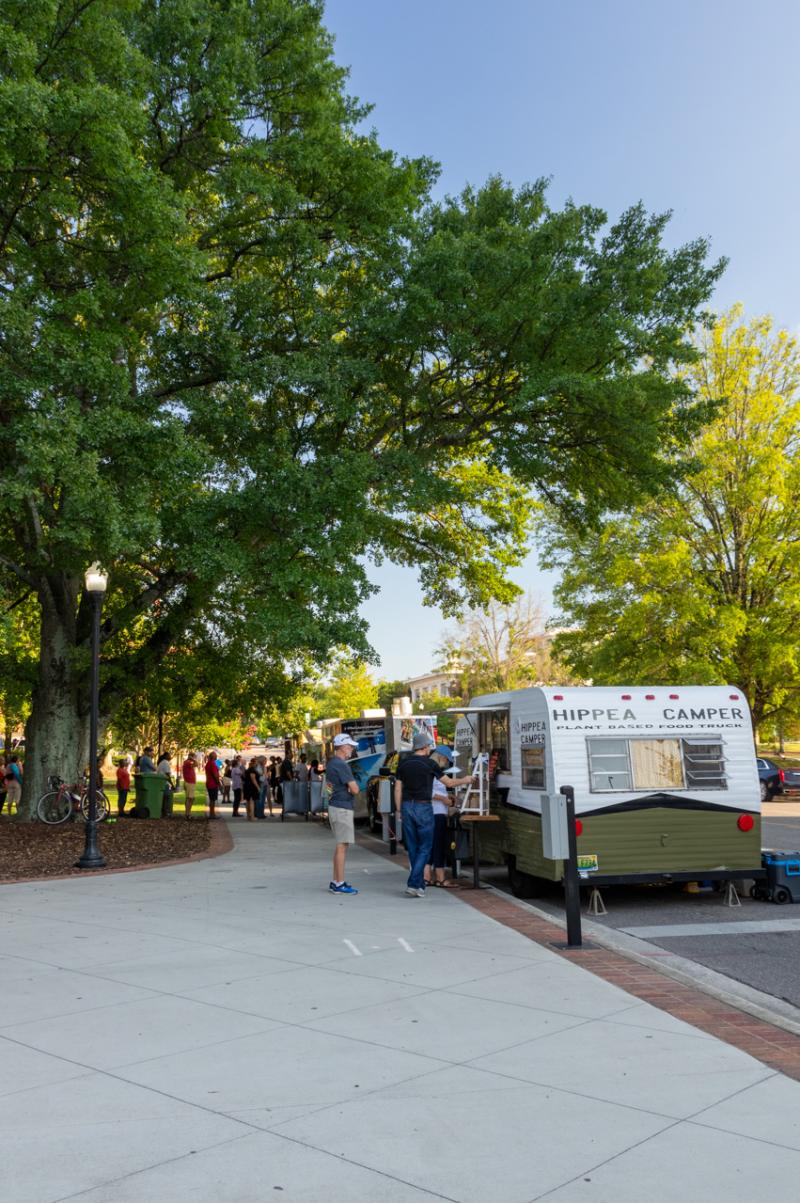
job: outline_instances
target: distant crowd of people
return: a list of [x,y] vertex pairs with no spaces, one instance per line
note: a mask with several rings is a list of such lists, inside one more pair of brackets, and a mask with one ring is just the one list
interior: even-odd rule
[[[240,755],[222,759],[215,748],[205,754],[189,753],[182,762],[179,773],[173,775],[172,752],[165,748],[156,762],[153,747],[147,746],[135,760],[134,771],[140,773],[157,773],[165,777],[163,814],[172,813],[172,795],[183,781],[186,813],[188,819],[196,802],[198,775],[202,763],[209,818],[216,819],[218,805],[232,804],[232,815],[254,821],[273,816],[273,807],[282,808],[284,784],[293,781],[304,783],[323,780],[324,768],[316,758],[310,760],[302,753],[295,764],[289,756],[265,755],[247,757]],[[119,814],[124,814],[131,785],[131,759],[124,758],[117,767],[117,804]]]

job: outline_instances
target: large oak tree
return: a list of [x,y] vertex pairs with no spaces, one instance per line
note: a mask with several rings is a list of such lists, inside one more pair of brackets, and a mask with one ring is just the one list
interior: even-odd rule
[[430,203],[431,164],[399,161],[362,130],[363,110],[347,97],[317,2],[291,0],[6,0],[0,14],[0,420],[5,451],[0,506],[0,557],[9,593],[31,591],[41,616],[40,659],[28,729],[27,806],[50,770],[69,776],[87,759],[86,715],[89,609],[81,583],[86,564],[99,559],[112,573],[103,626],[102,721],[194,633],[225,651],[245,646],[274,672],[288,672],[342,644],[369,654],[356,606],[369,590],[364,561],[384,555],[419,566],[426,597],[449,609],[511,594],[503,574],[523,553],[532,487],[573,516],[598,513],[668,479],[693,410],[690,391],[672,370],[693,354],[685,336],[717,278],[702,240],[671,252],[662,245],[666,219],[633,208],[611,227],[602,211],[573,205],[551,211],[542,183],[516,192],[498,180],[440,204]]

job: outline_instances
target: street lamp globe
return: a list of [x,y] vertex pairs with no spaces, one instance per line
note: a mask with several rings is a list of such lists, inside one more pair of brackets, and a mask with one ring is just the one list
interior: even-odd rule
[[95,562],[86,570],[85,577],[85,586],[88,593],[101,595],[106,592],[108,576],[102,569],[99,563]]

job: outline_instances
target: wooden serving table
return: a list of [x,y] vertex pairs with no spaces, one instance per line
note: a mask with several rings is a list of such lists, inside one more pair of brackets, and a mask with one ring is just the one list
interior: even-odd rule
[[478,889],[482,888],[480,884],[480,845],[479,834],[481,824],[499,822],[501,816],[495,815],[461,814],[459,818],[462,824],[469,824],[471,829],[471,846],[473,866],[473,888]]

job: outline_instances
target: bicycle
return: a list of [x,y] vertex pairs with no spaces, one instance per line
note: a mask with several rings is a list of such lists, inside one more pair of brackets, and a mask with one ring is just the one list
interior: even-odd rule
[[[43,822],[49,825],[57,825],[79,815],[87,822],[89,817],[88,777],[84,777],[82,781],[71,786],[67,785],[60,777],[53,775],[48,778],[50,790],[41,797],[37,804],[37,816]],[[105,820],[110,812],[110,805],[104,791],[98,787],[96,791],[96,815],[97,821]]]

